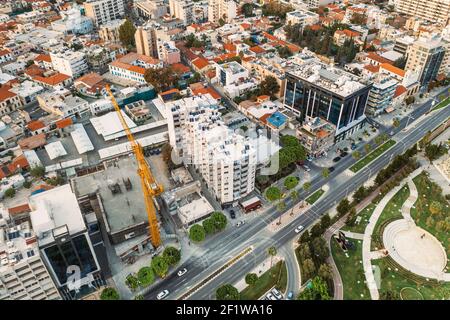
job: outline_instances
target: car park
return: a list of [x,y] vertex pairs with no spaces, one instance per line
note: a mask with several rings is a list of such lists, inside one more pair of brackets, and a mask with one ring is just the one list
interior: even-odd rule
[[299,233],[305,228],[301,225],[299,226],[295,229],[295,233]]
[[165,290],[161,291],[159,294],[158,292],[157,298],[158,300],[162,300],[163,299],[169,295],[169,291],[168,290]]
[[177,272],[178,277],[179,276],[180,277],[184,275],[187,271],[187,269],[185,268],[182,269]]
[[270,300],[277,300],[272,293],[268,293],[266,296],[267,299]]

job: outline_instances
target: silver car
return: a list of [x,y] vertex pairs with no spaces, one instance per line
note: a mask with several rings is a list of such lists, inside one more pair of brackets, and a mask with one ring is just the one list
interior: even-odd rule
[[168,290],[165,290],[161,291],[159,294],[158,292],[157,298],[158,300],[162,300],[163,299],[169,295],[169,291]]

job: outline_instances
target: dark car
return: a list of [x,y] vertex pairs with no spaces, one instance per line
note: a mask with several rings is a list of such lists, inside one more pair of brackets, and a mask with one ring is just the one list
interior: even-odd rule
[[329,171],[330,173],[334,171],[336,169],[333,167],[329,167]]
[[338,155],[338,157],[335,157],[333,160],[333,162],[337,162],[341,159]]
[[229,213],[231,218],[233,219],[237,218],[236,217],[234,210],[230,210]]
[[348,155],[348,152],[345,151],[340,154],[341,158],[342,158]]

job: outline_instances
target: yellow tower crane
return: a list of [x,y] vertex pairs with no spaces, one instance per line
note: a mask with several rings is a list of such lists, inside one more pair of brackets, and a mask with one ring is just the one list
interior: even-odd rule
[[127,124],[123,116],[120,108],[109,86],[106,86],[106,90],[111,98],[111,101],[116,111],[130,143],[138,164],[137,172],[140,178],[144,196],[144,200],[148,217],[150,237],[152,245],[157,249],[161,244],[161,242],[159,229],[155,206],[153,202],[154,198],[163,192],[163,187],[155,181],[148,164],[145,159],[141,145],[137,142]]

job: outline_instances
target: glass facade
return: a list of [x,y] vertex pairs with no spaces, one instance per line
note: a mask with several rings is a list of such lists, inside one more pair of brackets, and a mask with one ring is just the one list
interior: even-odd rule
[[320,117],[334,124],[338,130],[346,127],[351,128],[353,122],[357,122],[364,114],[365,107],[370,89],[369,85],[356,92],[346,97],[342,97],[327,89],[297,78],[295,76],[288,74],[284,98],[284,103],[287,107],[300,114],[300,119],[303,121],[306,115],[313,117]]
[[62,243],[56,244],[44,249],[45,254],[58,280],[61,285],[66,284],[68,275],[66,269],[71,265],[76,265],[80,267],[81,277],[83,278],[88,274],[97,270],[98,270],[93,254],[89,245],[85,233],[72,238]]

